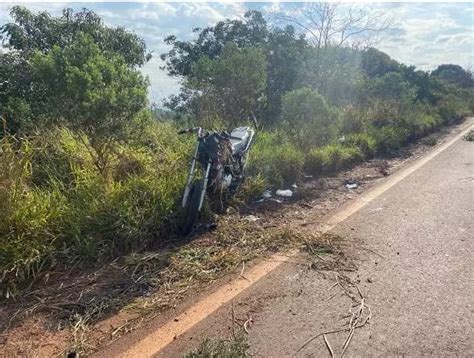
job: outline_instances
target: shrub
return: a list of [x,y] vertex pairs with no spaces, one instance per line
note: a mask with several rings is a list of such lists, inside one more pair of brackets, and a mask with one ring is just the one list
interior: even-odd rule
[[339,113],[337,109],[332,107],[327,103],[326,99],[315,90],[304,87],[286,93],[282,98],[282,117],[285,129],[290,136],[293,142],[300,148],[306,149],[310,147],[326,144],[330,142],[334,138],[336,133]]
[[371,135],[367,133],[354,133],[348,137],[347,142],[348,143],[360,149],[365,158],[369,158],[375,155],[377,148],[377,143],[375,138]]
[[347,134],[361,132],[363,131],[365,127],[364,114],[362,110],[354,108],[345,109],[341,116],[340,129],[341,134]]
[[237,194],[235,199],[244,203],[250,202],[260,196],[266,188],[267,180],[260,175],[257,175],[246,178],[244,182],[241,186]]
[[413,139],[417,139],[422,137],[428,134],[440,125],[442,121],[441,116],[436,113],[429,113],[417,112],[411,122],[410,129],[410,135]]
[[293,144],[283,141],[274,133],[260,133],[250,153],[249,164],[249,173],[254,175],[261,174],[271,185],[280,186],[291,184],[295,182],[301,174],[303,162],[303,155]]
[[323,173],[332,173],[349,167],[363,160],[363,153],[358,147],[351,145],[344,145],[338,143],[332,144],[311,150],[306,157],[304,168],[308,173],[315,175]]
[[389,154],[401,148],[406,141],[407,137],[407,130],[400,127],[392,126],[385,126],[371,131],[371,135],[375,138],[377,145],[377,153],[384,154]]
[[346,146],[339,144],[332,144],[324,147],[323,149],[325,152],[323,166],[326,172],[333,172],[350,167],[354,164],[361,161],[363,157],[360,149],[354,146]]
[[444,123],[449,124],[453,123],[460,120],[469,113],[467,106],[461,101],[457,98],[452,95],[448,95],[443,98],[440,102],[437,107],[438,112],[442,119]]
[[314,175],[318,175],[322,173],[324,168],[325,158],[325,151],[321,148],[313,148],[307,155],[305,159],[304,166],[304,172]]

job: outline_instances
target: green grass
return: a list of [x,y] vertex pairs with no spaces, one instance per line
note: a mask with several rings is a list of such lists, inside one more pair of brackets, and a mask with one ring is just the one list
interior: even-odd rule
[[189,146],[182,142],[174,148],[164,140],[178,143],[174,129],[170,124],[157,124],[149,134],[142,137],[142,143],[117,144],[110,156],[106,174],[98,171],[86,142],[79,138],[79,134],[63,129],[56,129],[18,142],[14,137],[4,137],[1,141],[1,151],[0,164],[3,170],[0,179],[1,214],[0,229],[0,284],[2,296],[13,296],[24,284],[31,284],[42,273],[58,264],[65,266],[103,262],[123,253],[138,250],[158,236],[162,236],[176,220],[176,203],[181,193],[185,178]]
[[290,185],[296,182],[301,175],[304,157],[304,153],[285,138],[281,138],[278,134],[270,132],[257,133],[257,137],[250,154],[248,170],[250,175],[259,175],[265,178],[268,183],[275,186],[279,186]]
[[[195,139],[176,135],[176,126],[169,122],[149,122],[130,133],[126,142],[115,143],[106,154],[102,168],[98,168],[93,148],[84,135],[64,128],[44,130],[24,138],[4,136],[0,142],[0,296],[14,296],[33,284],[51,269],[94,264],[98,265],[123,254],[144,250],[152,242],[163,239],[175,231],[179,214],[178,205],[186,177],[189,160]],[[286,133],[278,130],[258,132],[248,160],[247,178],[234,201],[235,206],[244,204],[257,198],[267,186],[284,188],[298,181],[304,173],[316,176],[336,173],[374,156],[393,153],[404,145],[462,117],[467,110],[456,100],[447,98],[436,107],[419,106],[404,114],[390,107],[383,107],[383,112],[352,110],[350,116],[360,115],[356,133],[345,133],[345,141],[303,149],[291,141]]]
[[335,143],[320,148],[316,148],[310,151],[306,157],[306,159],[304,167],[306,172],[313,175],[318,175],[332,173],[348,168],[360,162],[365,158],[358,146]]

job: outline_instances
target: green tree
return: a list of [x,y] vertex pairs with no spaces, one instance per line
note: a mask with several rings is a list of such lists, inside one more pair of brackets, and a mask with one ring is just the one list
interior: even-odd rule
[[364,77],[360,67],[361,52],[355,49],[340,47],[327,46],[323,48],[308,47],[305,53],[303,63],[298,72],[298,82],[300,87],[309,87],[315,89],[329,101],[332,105],[345,106],[353,104],[357,97],[359,89],[359,84]]
[[193,67],[191,80],[188,81],[187,86],[195,91],[199,105],[200,114],[205,117],[217,114],[229,124],[237,125],[250,116],[258,107],[263,98],[266,81],[266,59],[262,50],[252,47],[238,48],[234,43],[229,43],[224,48],[219,58],[213,59],[202,57]]
[[287,26],[283,29],[277,28],[273,29],[269,34],[265,49],[268,63],[267,68],[267,85],[265,91],[267,102],[267,106],[264,113],[264,119],[268,125],[277,124],[281,113],[281,98],[287,92],[296,88],[299,84],[299,73],[304,61],[304,55],[308,46],[307,42],[302,36],[298,36],[292,26]]
[[431,72],[431,76],[442,80],[459,86],[465,88],[474,87],[474,80],[473,75],[471,72],[464,70],[461,66],[452,64],[445,64],[438,66],[438,68]]
[[396,72],[390,72],[382,76],[367,81],[361,89],[362,94],[360,98],[361,102],[359,104],[361,108],[366,108],[369,113],[370,124],[376,127],[382,127],[388,125],[399,125],[404,123],[416,108],[417,99],[416,98],[418,89],[409,82],[405,80],[402,73]]
[[417,70],[414,66],[409,66],[401,65],[400,68],[403,75],[404,80],[409,82],[411,85],[417,88],[416,100],[426,102],[431,104],[435,104],[438,99],[438,95],[435,93],[440,91],[442,86],[439,81],[434,80],[430,77],[429,73],[421,70]]
[[387,73],[392,72],[398,72],[400,68],[398,63],[385,53],[374,48],[370,48],[362,53],[361,66],[363,73],[370,78],[378,77],[382,76]]
[[306,149],[325,144],[334,138],[337,127],[338,112],[328,104],[324,97],[315,90],[305,87],[288,92],[283,96],[282,103],[282,116],[285,128],[293,137],[297,141],[296,145]]
[[189,79],[194,75],[193,66],[204,56],[212,60],[219,57],[227,43],[233,43],[239,47],[261,47],[266,43],[268,35],[267,23],[260,12],[256,11],[247,11],[243,20],[232,20],[228,19],[218,22],[215,26],[211,26],[203,29],[199,28],[193,29],[193,32],[198,34],[196,39],[189,41],[180,41],[173,35],[165,38],[165,42],[173,48],[169,52],[161,55],[162,60],[166,63],[165,67],[170,75],[183,78]]
[[[266,105],[256,109],[256,115],[266,124],[271,124],[279,118],[281,107],[281,96],[286,92],[295,88],[297,83],[297,75],[307,43],[304,37],[297,35],[293,27],[288,26],[283,29],[277,28],[269,29],[265,20],[259,11],[249,11],[245,15],[243,20],[231,20],[227,19],[204,29],[193,29],[198,36],[190,41],[180,41],[174,36],[169,36],[164,40],[173,48],[168,52],[160,56],[167,63],[165,67],[170,75],[183,79],[188,82],[193,80],[196,75],[195,65],[203,58],[213,60],[219,58],[227,44],[231,43],[239,48],[252,47],[260,49],[267,58],[266,72],[267,84],[265,89]],[[166,103],[168,107],[180,113],[191,112],[195,117],[200,115],[193,110],[196,105],[195,98],[187,87],[183,87],[180,94],[171,97]]]
[[[40,125],[60,122],[87,133],[91,141],[99,143],[106,137],[117,139],[136,113],[146,105],[147,81],[136,68],[145,63],[149,58],[143,40],[121,28],[111,28],[104,26],[99,16],[85,9],[75,14],[69,9],[64,10],[63,15],[56,18],[45,12],[35,14],[22,7],[15,6],[10,13],[15,22],[2,26],[0,30],[9,52],[0,55],[0,113],[6,120],[9,132],[27,131]],[[96,149],[103,145],[96,144]]]
[[36,14],[21,6],[13,6],[9,14],[13,19],[13,23],[8,23],[0,27],[1,36],[9,50],[19,51],[23,57],[27,57],[32,53],[39,50],[44,53],[49,52],[54,46],[65,47],[78,37],[87,34],[92,38],[94,43],[106,54],[122,56],[126,64],[133,67],[143,65],[151,58],[151,54],[147,52],[144,41],[136,35],[120,27],[111,28],[104,25],[100,16],[87,9],[74,13],[72,9],[64,9],[61,17],[52,17],[46,12],[40,12]]
[[404,80],[402,73],[390,72],[378,78],[376,78],[369,82],[368,91],[369,97],[381,99],[389,101],[401,101],[405,100],[412,101],[416,98],[417,89],[411,85],[408,81]]
[[133,118],[146,104],[146,81],[140,73],[128,67],[121,56],[105,56],[98,46],[89,35],[81,35],[65,47],[54,46],[47,54],[37,51],[32,56],[31,68],[33,83],[42,98],[41,104],[38,104],[38,110],[45,113],[68,126],[86,133],[98,156],[97,163],[101,170],[106,165],[104,156],[113,140],[121,139]]

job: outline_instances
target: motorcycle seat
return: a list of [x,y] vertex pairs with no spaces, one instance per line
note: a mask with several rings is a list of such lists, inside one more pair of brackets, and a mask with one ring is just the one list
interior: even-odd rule
[[232,145],[232,149],[233,155],[242,155],[248,144],[251,138],[252,130],[248,127],[239,127],[232,130],[230,134],[230,140]]

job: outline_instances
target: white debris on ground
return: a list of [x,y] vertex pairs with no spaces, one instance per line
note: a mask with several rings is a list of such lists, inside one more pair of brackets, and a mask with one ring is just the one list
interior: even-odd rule
[[280,189],[276,191],[276,195],[278,196],[287,197],[292,197],[293,195],[293,191],[289,189],[285,190],[282,190]]
[[254,222],[260,220],[260,218],[254,215],[248,215],[242,218],[242,219],[249,222]]
[[263,199],[264,198],[268,198],[272,197],[272,194],[270,189],[266,189],[262,194]]

